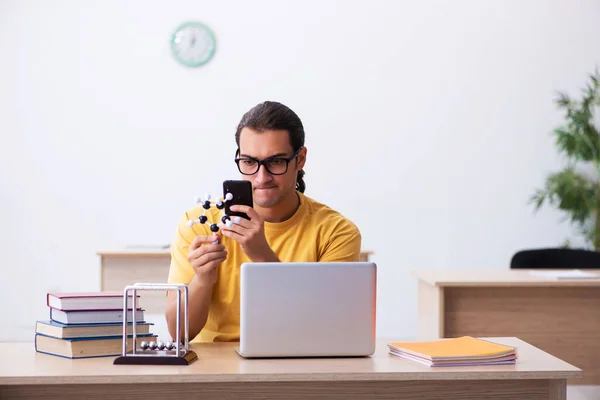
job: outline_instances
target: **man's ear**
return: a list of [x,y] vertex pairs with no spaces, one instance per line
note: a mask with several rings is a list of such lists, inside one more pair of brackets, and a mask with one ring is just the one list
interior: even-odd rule
[[306,147],[302,147],[302,148],[299,152],[297,158],[298,162],[297,165],[297,169],[298,171],[303,169],[306,161],[307,148]]

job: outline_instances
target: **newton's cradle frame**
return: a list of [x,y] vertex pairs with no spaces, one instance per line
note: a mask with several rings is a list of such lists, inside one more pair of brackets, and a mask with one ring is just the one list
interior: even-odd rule
[[[122,355],[113,360],[115,365],[188,365],[197,360],[197,354],[189,348],[189,319],[188,296],[188,287],[184,284],[171,284],[138,283],[125,287],[123,303],[123,342]],[[137,340],[136,317],[137,291],[169,291],[171,290],[177,291],[176,324],[176,341],[172,343],[155,345],[152,341],[150,347],[143,342],[138,348]],[[132,349],[128,350],[127,344],[129,335],[127,331],[128,323],[128,313],[127,300],[131,291],[133,301],[132,312]],[[184,304],[184,342],[180,344],[181,330],[181,306],[182,296]]]

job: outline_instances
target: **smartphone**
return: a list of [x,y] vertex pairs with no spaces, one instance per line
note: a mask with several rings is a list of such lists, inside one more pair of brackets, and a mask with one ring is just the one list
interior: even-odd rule
[[231,211],[230,208],[233,205],[245,205],[251,207],[253,207],[252,185],[250,181],[242,180],[227,180],[223,182],[223,199],[225,199],[227,194],[230,193],[234,196],[231,200],[225,202],[225,214],[231,217],[235,216],[239,216],[243,218],[250,219],[246,213]]

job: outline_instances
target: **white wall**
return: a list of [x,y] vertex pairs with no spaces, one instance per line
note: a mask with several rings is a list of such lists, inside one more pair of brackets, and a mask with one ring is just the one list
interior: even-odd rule
[[[365,249],[373,250],[380,269],[378,332],[381,337],[409,338],[416,334],[416,284],[409,271],[421,268],[507,269],[510,256],[521,247],[559,245],[571,231],[550,208],[535,216],[526,200],[549,172],[561,166],[550,132],[562,119],[552,100],[557,89],[576,93],[600,59],[600,4],[596,1],[321,1],[283,2],[275,1],[229,2],[178,0],[151,4],[144,1],[0,1],[0,167],[1,188],[0,305],[4,311],[0,340],[32,340],[35,319],[46,318],[45,293],[50,290],[98,290],[99,284],[97,249],[137,244],[168,244],[179,217],[195,196],[209,190],[218,193],[222,179],[238,177],[233,163],[234,129],[243,112],[264,99],[283,101],[299,113],[307,129],[307,194],[342,211],[362,228]],[[214,60],[202,69],[185,69],[169,56],[169,35],[184,20],[201,20],[215,30],[219,45]]]

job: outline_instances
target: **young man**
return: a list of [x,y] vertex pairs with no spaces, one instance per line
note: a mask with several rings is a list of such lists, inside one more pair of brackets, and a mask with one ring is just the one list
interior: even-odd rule
[[[338,212],[306,196],[303,177],[307,151],[304,145],[304,128],[298,116],[286,106],[275,102],[264,102],[254,107],[244,115],[238,126],[235,137],[238,148],[235,161],[243,179],[252,182],[254,207],[238,206],[231,210],[245,212],[250,219],[235,219],[230,227],[220,223],[220,232],[216,235],[211,232],[208,223],[188,226],[187,220],[197,220],[204,211],[201,205],[191,208],[179,221],[171,248],[171,261],[168,283],[187,283],[189,294],[189,337],[191,341],[239,341],[240,305],[240,265],[245,262],[358,261],[361,248],[361,234],[356,226]],[[176,339],[176,293],[169,290],[167,300],[166,318],[171,338]],[[224,211],[213,208],[207,211],[208,221],[220,221]],[[180,341],[184,337],[182,318]]]

